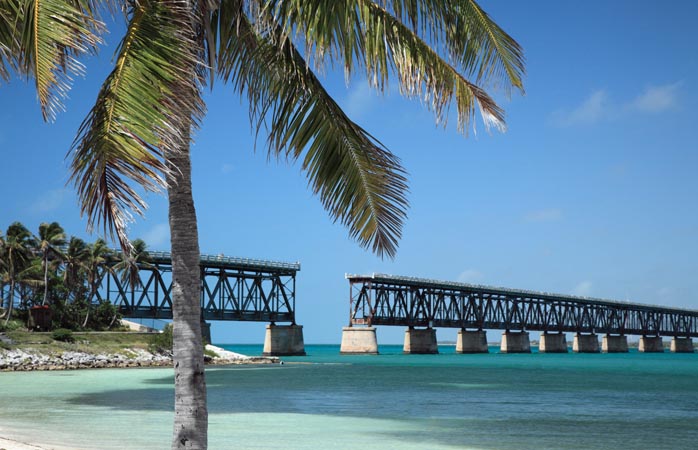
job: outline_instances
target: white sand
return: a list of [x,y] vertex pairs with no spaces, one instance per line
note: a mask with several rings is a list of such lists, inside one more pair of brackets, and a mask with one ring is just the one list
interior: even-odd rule
[[10,439],[0,437],[0,450],[50,450],[47,448],[24,443]]

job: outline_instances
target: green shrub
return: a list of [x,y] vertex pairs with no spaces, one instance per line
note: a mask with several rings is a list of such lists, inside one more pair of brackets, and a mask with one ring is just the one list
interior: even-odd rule
[[66,342],[74,342],[75,339],[71,330],[63,328],[60,328],[53,331],[52,335],[52,339],[59,341]]
[[213,359],[215,358],[219,358],[219,356],[215,351],[204,348],[204,350],[203,352],[205,357],[208,357]]
[[0,320],[0,332],[11,331],[18,330],[16,329],[24,328],[24,323],[20,320],[16,320],[12,319],[14,320],[10,320],[6,325],[4,320]]
[[171,353],[173,349],[173,329],[171,324],[167,324],[164,328],[162,332],[153,335],[150,340],[149,347],[149,351],[152,353]]

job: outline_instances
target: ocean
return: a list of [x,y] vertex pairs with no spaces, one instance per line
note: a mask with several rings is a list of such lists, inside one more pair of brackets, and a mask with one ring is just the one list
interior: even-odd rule
[[[501,354],[493,347],[490,354],[457,355],[453,346],[441,346],[439,355],[402,355],[402,346],[380,346],[381,355],[339,356],[339,346],[308,345],[306,357],[284,357],[284,365],[212,367],[206,370],[210,416],[209,449],[679,449],[698,449],[698,354],[642,354],[632,350],[626,354]],[[172,426],[173,382],[172,369],[155,368],[149,369],[111,369],[51,372],[0,373],[0,435],[60,449],[169,449]],[[262,345],[224,345],[229,350],[252,355],[261,355]]]

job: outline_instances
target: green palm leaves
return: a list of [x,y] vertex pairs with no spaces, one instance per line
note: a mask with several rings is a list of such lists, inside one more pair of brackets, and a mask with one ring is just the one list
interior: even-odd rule
[[[188,132],[185,136],[178,133],[194,119],[203,115],[203,107],[200,102],[196,82],[187,68],[196,65],[191,44],[193,33],[188,17],[182,10],[181,2],[148,0],[135,3],[128,12],[129,22],[128,28],[119,48],[115,66],[100,90],[96,103],[81,126],[75,141],[71,167],[72,177],[81,200],[83,213],[87,214],[89,226],[102,225],[118,237],[125,249],[129,246],[125,228],[133,212],[141,214],[146,204],[129,182],[134,182],[145,190],[156,191],[165,185],[163,174],[169,170],[163,160],[163,148],[176,149],[188,144]],[[188,93],[181,92],[182,85],[189,89]]]
[[[333,218],[348,227],[350,236],[379,255],[394,256],[407,212],[407,181],[400,160],[342,111],[314,73],[330,63],[343,65],[347,78],[363,71],[371,85],[381,91],[395,78],[403,95],[421,100],[435,115],[437,123],[446,124],[450,111],[455,110],[460,132],[475,122],[478,111],[487,128],[504,129],[504,112],[485,90],[492,88],[523,90],[524,59],[521,47],[472,0],[217,0],[194,2],[179,0],[143,0],[123,2],[129,28],[118,50],[114,68],[101,89],[95,105],[80,128],[71,158],[72,177],[90,226],[101,225],[128,249],[126,226],[133,213],[140,214],[146,206],[138,191],[162,189],[175,168],[167,164],[172,153],[189,146],[189,131],[203,116],[199,85],[215,75],[231,83],[250,100],[252,124],[258,132],[268,132],[267,145],[270,155],[300,161],[312,188]],[[72,74],[81,72],[75,57],[94,50],[102,30],[92,0],[6,0],[0,7],[0,78],[13,68],[35,79],[45,118],[55,113]]]
[[62,109],[62,102],[70,87],[72,76],[83,74],[83,66],[77,58],[86,53],[94,53],[100,41],[99,36],[103,30],[102,23],[92,14],[92,0],[4,0],[0,10],[0,75],[7,72],[8,67],[13,66],[26,75],[34,79],[44,119],[52,120],[57,112]]

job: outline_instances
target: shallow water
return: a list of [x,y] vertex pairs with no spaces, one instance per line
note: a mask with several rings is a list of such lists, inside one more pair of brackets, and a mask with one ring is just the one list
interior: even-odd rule
[[[381,346],[379,356],[340,356],[338,346],[307,346],[308,357],[285,357],[285,365],[215,367],[207,370],[210,419],[210,448],[279,449],[458,449],[677,449],[698,448],[698,354],[534,354],[455,355],[452,347],[441,347],[439,355],[402,355],[400,346]],[[169,449],[172,422],[173,382],[171,369],[105,369],[63,372],[0,373],[0,434],[43,444],[74,449]],[[232,346],[225,347],[244,354],[260,354],[261,346]]]

